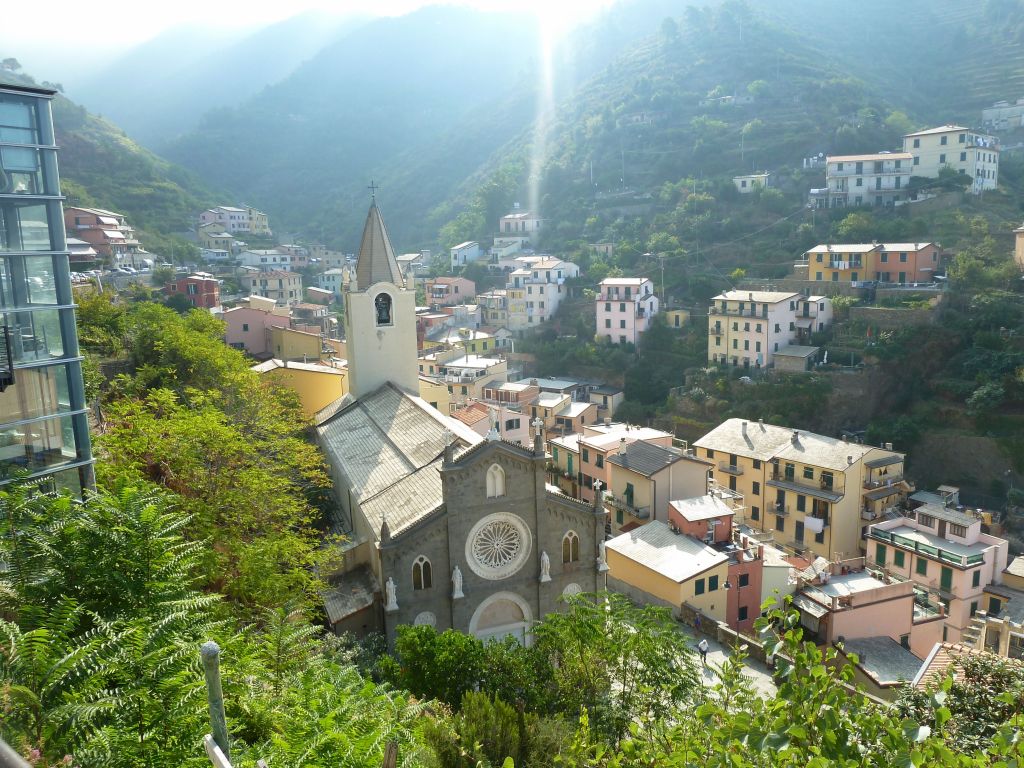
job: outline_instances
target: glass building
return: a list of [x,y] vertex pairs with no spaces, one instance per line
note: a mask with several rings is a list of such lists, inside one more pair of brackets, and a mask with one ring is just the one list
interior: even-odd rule
[[18,477],[49,477],[57,488],[68,488],[77,494],[93,484],[91,448],[63,218],[51,106],[54,90],[0,83],[0,325],[0,486]]

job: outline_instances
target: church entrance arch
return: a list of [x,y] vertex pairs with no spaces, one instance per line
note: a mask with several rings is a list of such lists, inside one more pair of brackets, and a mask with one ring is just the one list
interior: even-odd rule
[[476,609],[469,623],[469,633],[481,640],[500,640],[506,637],[514,637],[521,645],[529,645],[529,628],[532,621],[532,614],[529,604],[519,595],[512,592],[504,591],[490,595]]

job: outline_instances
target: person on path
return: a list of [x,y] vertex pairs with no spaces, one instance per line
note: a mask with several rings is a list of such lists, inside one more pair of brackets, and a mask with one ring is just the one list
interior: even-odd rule
[[702,665],[706,665],[707,661],[707,654],[709,649],[709,645],[706,638],[702,638],[699,642],[697,646],[701,659]]

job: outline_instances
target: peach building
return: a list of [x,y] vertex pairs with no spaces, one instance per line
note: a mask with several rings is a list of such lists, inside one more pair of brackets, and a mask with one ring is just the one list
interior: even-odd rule
[[943,605],[947,614],[942,640],[958,641],[978,610],[998,613],[1002,599],[996,590],[989,594],[992,587],[1002,584],[1008,557],[1008,541],[981,532],[981,519],[955,508],[933,504],[924,504],[895,518],[868,526],[866,534],[867,554],[870,562],[890,573],[911,581]]
[[466,300],[475,297],[476,287],[474,281],[461,277],[448,277],[442,276],[428,279],[424,283],[427,303],[431,305],[447,306],[465,303]]
[[655,295],[652,281],[646,278],[608,278],[599,283],[599,290],[596,300],[596,337],[612,343],[625,343],[638,344],[643,333],[647,331],[659,308],[659,300]]
[[941,641],[944,616],[941,605],[929,603],[920,596],[913,582],[870,571],[865,566],[864,558],[855,558],[831,563],[820,558],[799,576],[804,585],[794,596],[793,605],[799,612],[805,639],[828,645],[838,642],[875,637],[890,637],[919,659],[924,659],[936,642]]
[[809,280],[828,282],[846,282],[873,281],[898,284],[932,282],[939,265],[940,250],[937,244],[929,242],[910,243],[824,244],[820,244],[805,252]]

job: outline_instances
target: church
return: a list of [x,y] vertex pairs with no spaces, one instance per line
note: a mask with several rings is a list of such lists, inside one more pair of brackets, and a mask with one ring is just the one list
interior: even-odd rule
[[403,277],[375,200],[366,217],[354,278],[344,295],[350,393],[316,414],[316,433],[332,474],[334,497],[332,532],[342,540],[343,563],[323,598],[329,622],[336,632],[383,632],[391,644],[399,624],[429,624],[440,631],[451,628],[485,639],[510,636],[529,644],[531,623],[562,607],[561,596],[603,588],[606,569],[603,546],[605,514],[601,507],[567,497],[546,483],[544,437],[537,424],[532,448],[502,440],[494,428],[485,438],[420,399],[417,358],[415,290]]

